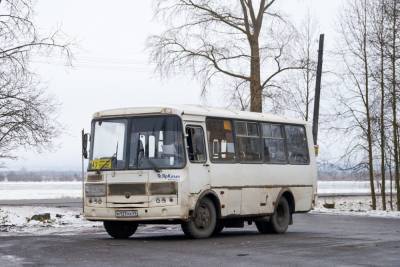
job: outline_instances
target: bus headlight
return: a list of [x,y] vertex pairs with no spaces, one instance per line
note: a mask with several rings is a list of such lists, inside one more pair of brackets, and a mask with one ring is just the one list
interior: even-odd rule
[[162,183],[151,183],[149,187],[149,191],[151,195],[173,195],[177,194],[177,183],[175,182],[164,182]]
[[86,184],[85,187],[85,196],[88,197],[102,197],[106,195],[106,185],[104,184]]

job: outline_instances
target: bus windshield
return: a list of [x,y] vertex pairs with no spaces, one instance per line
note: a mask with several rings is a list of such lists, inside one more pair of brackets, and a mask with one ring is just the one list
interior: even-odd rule
[[92,148],[90,169],[111,169],[112,167],[115,169],[122,169],[126,165],[125,152],[127,121],[126,119],[113,120],[95,121],[93,127],[93,134],[92,132],[94,138]]
[[150,169],[157,170],[167,168],[182,168],[185,163],[182,125],[178,116],[154,116],[152,117],[135,117],[128,119],[114,119],[112,120],[94,121],[93,134],[93,144],[92,148],[90,169]]
[[176,168],[183,167],[185,161],[184,157],[183,134],[181,122],[179,118],[174,116],[158,116],[160,117],[133,118],[129,135],[130,148],[129,163],[129,169],[148,169],[171,168]]

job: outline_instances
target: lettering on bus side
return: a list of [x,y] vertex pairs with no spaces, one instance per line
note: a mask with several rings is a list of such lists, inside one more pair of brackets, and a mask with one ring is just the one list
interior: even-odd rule
[[169,180],[176,181],[180,180],[180,175],[173,174],[159,173],[157,174],[158,178]]

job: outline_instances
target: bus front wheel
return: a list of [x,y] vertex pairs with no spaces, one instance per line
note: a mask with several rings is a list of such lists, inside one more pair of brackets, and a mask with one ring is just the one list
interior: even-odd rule
[[216,227],[217,221],[217,214],[216,209],[213,203],[209,198],[205,197],[205,198],[201,199],[192,216],[189,221],[182,223],[181,227],[183,231],[188,237],[197,239],[210,237],[213,233]]
[[288,228],[290,221],[291,214],[290,213],[290,208],[288,202],[285,197],[281,197],[275,210],[275,211],[269,220],[260,220],[255,222],[257,228],[260,233],[264,234],[269,233],[282,234],[286,232]]
[[103,224],[105,229],[110,236],[116,239],[126,239],[133,235],[136,232],[138,225],[136,222],[116,221],[104,221]]

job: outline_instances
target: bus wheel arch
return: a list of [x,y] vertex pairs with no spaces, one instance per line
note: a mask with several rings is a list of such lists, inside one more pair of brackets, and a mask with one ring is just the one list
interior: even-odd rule
[[289,225],[293,223],[292,215],[295,210],[295,202],[293,194],[289,188],[282,188],[273,204],[274,205],[274,209],[273,213],[268,220],[261,220],[255,221],[257,228],[259,232],[264,234],[269,233],[282,234],[286,232]]
[[205,191],[201,193],[197,199],[196,204],[193,210],[190,211],[190,215],[194,213],[192,212],[197,208],[199,204],[201,199],[205,198],[205,197],[210,199],[214,205],[217,213],[217,219],[220,219],[221,217],[221,204],[218,196],[214,191],[210,190],[205,190]]
[[190,212],[189,220],[182,222],[181,227],[186,236],[197,239],[200,238],[206,238],[212,235],[217,227],[217,224],[219,219],[218,210],[219,210],[214,201],[220,201],[212,194],[203,193],[205,194],[201,194],[196,203],[195,209]]
[[294,212],[295,214],[295,200],[294,196],[292,192],[289,188],[282,188],[277,197],[274,203],[274,212],[276,208],[279,201],[281,197],[285,197],[289,205],[291,216]]

